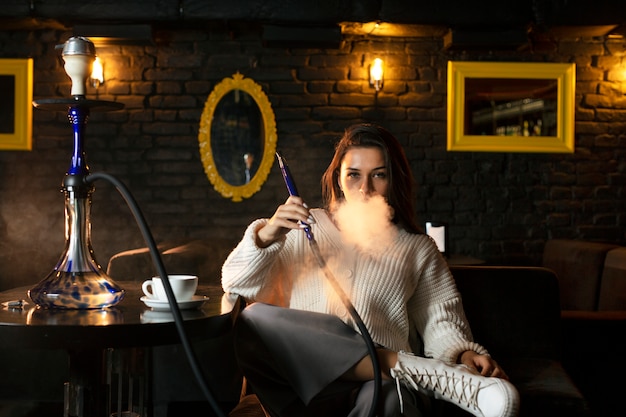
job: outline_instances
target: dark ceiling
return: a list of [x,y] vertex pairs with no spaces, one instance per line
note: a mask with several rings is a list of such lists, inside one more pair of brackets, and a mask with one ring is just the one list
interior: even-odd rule
[[3,0],[0,10],[0,23],[4,30],[29,30],[39,28],[70,28],[77,24],[97,24],[116,25],[125,24],[178,25],[186,27],[190,25],[211,22],[232,22],[239,21],[288,26],[326,27],[348,22],[382,22],[407,24],[419,28],[450,29],[469,32],[487,32],[518,31],[531,32],[566,31],[570,34],[589,35],[626,34],[626,2],[622,0],[378,0],[233,0],[226,1],[202,0],[110,0],[96,1],[72,0]]

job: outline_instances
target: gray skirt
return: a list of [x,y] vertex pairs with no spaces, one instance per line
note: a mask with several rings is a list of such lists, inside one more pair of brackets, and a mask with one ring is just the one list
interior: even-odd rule
[[[280,307],[259,303],[254,303],[245,308],[235,324],[235,350],[238,362],[252,389],[272,416],[349,416],[360,415],[366,416],[371,402],[373,381],[367,383],[341,380],[341,376],[369,353],[367,346],[362,336],[336,316]],[[386,409],[399,403],[394,381],[384,381],[382,392],[382,411],[379,416],[397,414]],[[408,398],[414,397],[412,393],[406,391],[405,406]],[[422,415],[412,413],[406,415]]]

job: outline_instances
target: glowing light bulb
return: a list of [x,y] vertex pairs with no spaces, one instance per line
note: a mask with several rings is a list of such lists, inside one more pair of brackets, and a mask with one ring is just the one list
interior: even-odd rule
[[90,77],[91,83],[93,87],[97,88],[104,83],[103,66],[102,62],[100,58],[96,56],[93,63],[92,71]]
[[383,69],[383,62],[381,58],[376,58],[370,66],[370,85],[376,89],[376,91],[381,91],[383,84],[383,78],[384,74]]

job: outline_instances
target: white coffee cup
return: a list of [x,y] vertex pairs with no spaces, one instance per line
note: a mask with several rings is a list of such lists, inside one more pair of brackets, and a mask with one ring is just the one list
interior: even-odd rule
[[[179,302],[184,301],[190,301],[196,292],[198,284],[198,277],[193,275],[168,275],[169,281],[176,300]],[[142,290],[145,295],[151,299],[167,302],[168,300],[164,285],[162,279],[159,277],[152,277],[152,278],[143,282],[142,286]]]

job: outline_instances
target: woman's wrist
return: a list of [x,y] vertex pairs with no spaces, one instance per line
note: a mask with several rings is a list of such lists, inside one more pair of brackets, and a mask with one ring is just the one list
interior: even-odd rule
[[464,359],[468,359],[467,358],[468,355],[472,356],[477,355],[479,354],[475,352],[470,350],[465,350],[458,355],[457,359],[457,363],[461,364],[464,363]]
[[267,228],[264,226],[262,227],[256,231],[255,236],[255,243],[257,247],[261,248],[265,248],[269,246],[274,241],[270,238],[266,237],[264,232]]

